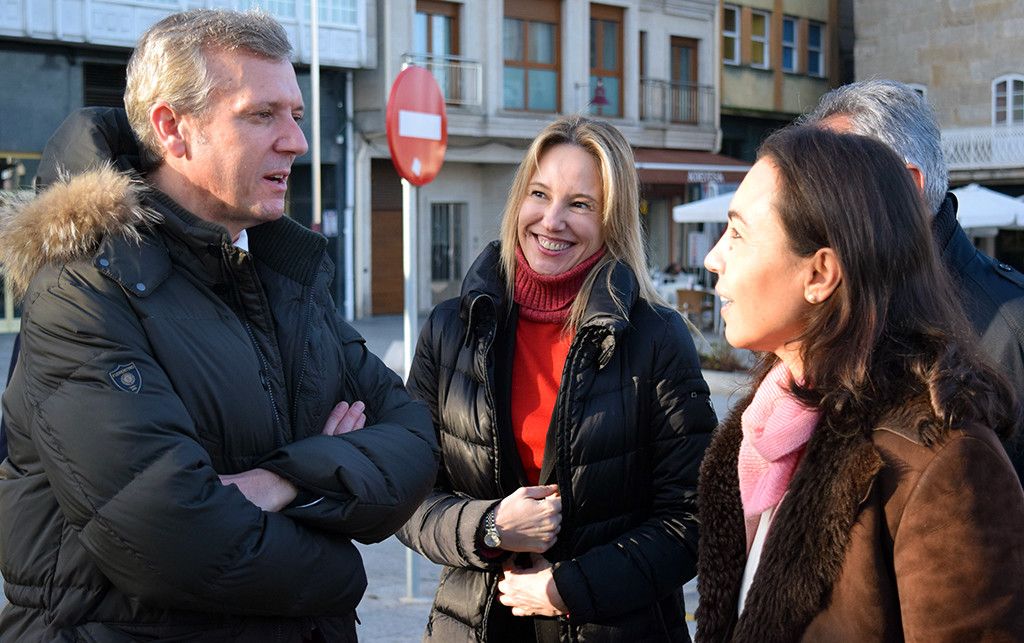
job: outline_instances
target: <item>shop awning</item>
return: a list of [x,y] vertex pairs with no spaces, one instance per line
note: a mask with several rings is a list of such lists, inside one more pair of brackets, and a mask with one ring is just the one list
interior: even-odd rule
[[738,184],[752,165],[723,155],[702,151],[639,148],[634,150],[639,178],[643,184],[669,184],[682,185],[692,183]]

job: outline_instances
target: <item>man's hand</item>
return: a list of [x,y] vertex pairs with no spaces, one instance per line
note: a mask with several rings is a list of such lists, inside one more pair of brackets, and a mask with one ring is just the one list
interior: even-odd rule
[[[257,468],[237,474],[218,476],[224,485],[235,485],[250,502],[269,512],[277,512],[288,505],[296,498],[298,490],[291,482],[267,470]],[[322,430],[322,434],[331,436],[339,435],[363,428],[366,421],[365,404],[359,400],[351,404],[342,401],[334,407]]]
[[560,530],[561,516],[561,502],[557,485],[521,487],[499,503],[495,515],[495,521],[501,540],[501,548],[508,551],[542,553],[548,550],[554,543]]
[[294,500],[297,494],[297,488],[290,482],[274,473],[264,469],[257,468],[237,474],[219,476],[223,485],[235,485],[249,501],[268,512],[278,512]]
[[322,435],[334,436],[339,435],[363,428],[366,422],[365,409],[365,404],[361,401],[352,402],[351,406],[348,402],[342,401],[336,405],[328,417],[322,431]]
[[498,584],[499,599],[502,604],[510,607],[514,616],[557,616],[566,614],[568,610],[560,595],[554,582],[551,563],[539,556],[533,554],[533,566],[527,569],[517,569],[511,565],[507,566]]

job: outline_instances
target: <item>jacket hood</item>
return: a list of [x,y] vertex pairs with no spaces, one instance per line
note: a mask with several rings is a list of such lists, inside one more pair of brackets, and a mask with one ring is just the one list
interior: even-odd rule
[[160,216],[141,204],[141,194],[146,188],[140,181],[107,166],[71,178],[65,177],[34,198],[14,196],[0,206],[0,262],[16,296],[23,296],[33,276],[45,265],[61,263],[88,256],[105,236],[120,236],[134,243],[140,242],[142,230],[160,221]]
[[117,169],[130,174],[139,173],[144,169],[140,155],[140,145],[131,128],[125,109],[104,107],[86,107],[71,113],[49,139],[43,151],[36,177],[37,190],[50,186],[65,177],[79,174],[111,164]]
[[26,192],[8,196],[0,203],[0,262],[16,296],[21,298],[33,276],[46,264],[65,262],[89,255],[105,235],[116,235],[136,243],[140,242],[142,229],[159,221],[161,216],[141,204],[141,197],[146,188],[139,178],[138,143],[132,133],[124,110],[109,108],[85,108],[72,113],[55,132],[45,147],[37,176],[37,184],[47,188],[36,197]]

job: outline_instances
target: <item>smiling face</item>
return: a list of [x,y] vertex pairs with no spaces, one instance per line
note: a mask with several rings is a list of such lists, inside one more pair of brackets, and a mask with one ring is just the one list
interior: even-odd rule
[[790,370],[796,373],[794,359],[798,361],[799,346],[791,341],[805,330],[809,306],[804,294],[812,272],[812,258],[802,258],[792,250],[774,204],[780,188],[777,171],[769,158],[762,158],[750,170],[737,191],[730,205],[728,228],[705,259],[705,267],[718,275],[716,290],[722,299],[722,313],[727,341],[734,347],[773,352],[790,365]]
[[518,242],[530,267],[538,273],[548,275],[560,274],[570,270],[599,250],[604,243],[601,219],[603,210],[602,183],[596,159],[581,147],[570,144],[558,144],[547,150],[540,159],[538,166],[528,185],[528,191],[519,209],[517,227]]
[[294,159],[307,151],[307,144],[298,123],[303,113],[303,101],[292,65],[288,60],[271,60],[246,54],[213,51],[207,54],[207,64],[214,88],[207,108],[199,114],[182,114],[178,123],[182,155],[165,152],[165,164],[174,170],[171,190],[165,190],[182,205],[200,217],[225,226],[234,238],[241,229],[278,218],[284,214],[287,182]]

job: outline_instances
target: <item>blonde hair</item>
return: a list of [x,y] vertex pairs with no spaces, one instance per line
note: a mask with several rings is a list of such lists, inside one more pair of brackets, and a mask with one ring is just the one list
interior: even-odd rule
[[161,147],[150,123],[149,111],[159,101],[166,101],[177,113],[199,115],[207,108],[214,83],[208,72],[206,56],[212,51],[227,52],[240,51],[258,57],[273,60],[287,60],[292,50],[285,31],[275,19],[259,11],[240,12],[226,10],[196,9],[170,15],[152,26],[143,34],[127,65],[127,85],[124,99],[129,121],[141,144],[148,164],[159,164],[162,159]]
[[[583,319],[590,293],[602,268],[616,261],[624,262],[633,272],[639,285],[640,297],[652,303],[665,304],[646,277],[647,272],[639,214],[639,196],[638,181],[632,149],[621,133],[609,123],[579,115],[561,117],[549,124],[533,141],[519,166],[508,196],[501,226],[501,265],[511,302],[515,279],[519,211],[528,191],[528,187],[545,153],[554,146],[561,144],[575,145],[589,153],[597,162],[601,178],[603,208],[600,219],[606,250],[604,257],[591,269],[572,305],[566,327],[578,328]],[[611,286],[611,269],[607,273],[609,290],[621,313],[628,314],[619,296]]]

